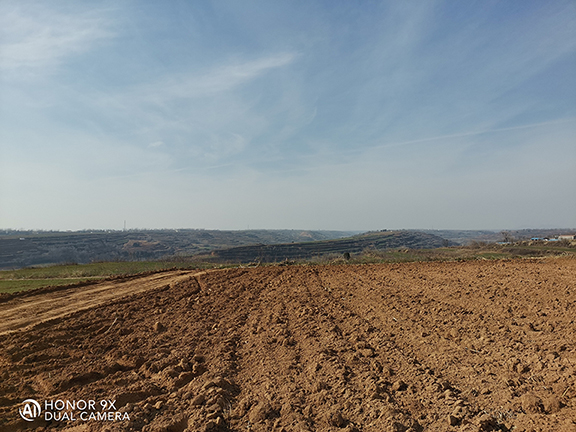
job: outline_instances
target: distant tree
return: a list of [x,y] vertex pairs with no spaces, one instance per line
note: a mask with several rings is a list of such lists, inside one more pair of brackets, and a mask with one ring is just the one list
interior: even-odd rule
[[512,243],[514,241],[513,237],[510,232],[506,231],[502,231],[501,234],[502,235],[504,239],[503,241],[508,243]]

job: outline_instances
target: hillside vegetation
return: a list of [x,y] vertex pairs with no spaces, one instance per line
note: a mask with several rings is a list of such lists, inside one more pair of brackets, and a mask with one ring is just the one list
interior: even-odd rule
[[355,233],[347,231],[260,230],[229,231],[189,229],[185,230],[140,230],[118,231],[43,232],[23,231],[0,231],[0,269],[15,269],[30,266],[69,263],[89,263],[99,261],[125,261],[160,260],[169,257],[180,257],[209,252],[215,249],[254,244],[268,244],[324,240],[346,237]]
[[213,251],[209,256],[201,256],[201,258],[211,261],[245,263],[257,261],[266,263],[290,260],[303,260],[330,255],[347,255],[380,251],[397,248],[420,249],[431,249],[451,245],[451,242],[438,236],[419,232],[401,231],[381,231],[362,234],[342,239],[312,242],[270,245],[263,245],[245,246]]

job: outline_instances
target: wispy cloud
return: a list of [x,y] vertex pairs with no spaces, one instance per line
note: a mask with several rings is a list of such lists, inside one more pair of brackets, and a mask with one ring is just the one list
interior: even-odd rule
[[[184,226],[242,227],[240,219],[265,226],[373,229],[389,226],[425,226],[433,216],[436,227],[497,227],[518,225],[538,201],[540,223],[554,225],[574,220],[573,206],[558,212],[558,184],[574,184],[574,67],[576,10],[573,0],[547,2],[487,2],[475,4],[437,0],[422,2],[368,2],[353,6],[346,0],[308,2],[305,8],[292,2],[108,2],[57,2],[0,0],[0,128],[4,158],[0,158],[0,176],[14,186],[8,206],[13,214],[5,227],[46,214],[31,207],[55,205],[53,197],[73,203],[76,195],[86,196],[85,206],[75,206],[77,225],[102,220],[104,210],[121,208],[144,221],[141,226],[177,225]],[[510,196],[520,203],[516,210],[496,219]],[[61,203],[52,210],[53,222],[62,217]],[[149,199],[163,203],[161,212],[149,208]],[[555,215],[544,214],[553,207]]]
[[242,152],[253,137],[262,132],[265,127],[267,113],[251,110],[250,98],[259,97],[258,93],[246,97],[245,88],[257,82],[268,74],[288,66],[298,59],[298,53],[287,52],[259,56],[248,60],[236,59],[198,71],[191,70],[186,73],[173,73],[111,92],[99,90],[78,96],[86,106],[96,107],[96,111],[106,116],[105,123],[122,123],[121,128],[133,136],[156,137],[155,142],[171,143],[172,150],[181,153],[177,159],[202,158],[214,163],[218,159]]
[[451,134],[429,137],[413,140],[398,142],[385,143],[369,147],[369,149],[383,148],[401,146],[406,146],[406,145],[445,140],[455,138],[461,138],[482,135],[493,133],[519,130],[536,128],[544,126],[560,125],[566,123],[576,123],[576,118],[568,118],[545,122],[541,122],[530,124],[516,126],[512,127],[496,128],[466,132]]
[[0,26],[2,34],[0,41],[0,68],[7,72],[11,72],[25,76],[31,74],[45,74],[70,56],[88,51],[98,41],[113,36],[109,14],[105,11],[92,10],[88,12],[77,13],[63,12],[48,8],[42,3],[36,3],[31,7],[23,2],[15,2],[8,1],[0,3]]
[[173,74],[163,78],[159,81],[141,85],[132,90],[131,97],[136,97],[141,101],[145,101],[161,105],[174,100],[209,96],[215,94],[232,90],[255,79],[271,70],[285,66],[293,62],[298,56],[294,53],[279,53],[251,60],[238,60],[228,63],[214,66],[204,71],[198,72],[192,71],[187,73]]

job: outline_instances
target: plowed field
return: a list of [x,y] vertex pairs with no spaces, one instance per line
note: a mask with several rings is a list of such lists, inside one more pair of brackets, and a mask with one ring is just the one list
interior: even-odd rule
[[[134,290],[121,283],[76,288],[61,297],[41,291],[12,298],[0,306],[0,430],[149,431],[559,431],[576,431],[576,260],[570,259],[324,266],[288,266],[228,269],[196,273],[163,273],[155,283],[149,276],[127,282]],[[38,413],[22,402],[31,398],[39,402],[42,412]]]

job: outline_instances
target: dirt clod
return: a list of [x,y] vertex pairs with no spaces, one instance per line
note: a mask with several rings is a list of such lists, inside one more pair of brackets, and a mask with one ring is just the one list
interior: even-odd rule
[[261,402],[254,406],[248,413],[248,417],[251,422],[255,424],[260,423],[267,419],[271,413],[272,410],[269,404],[265,402]]
[[552,414],[558,412],[562,408],[562,404],[559,398],[554,395],[553,395],[546,397],[543,401],[543,407],[545,412],[549,414]]
[[204,394],[200,394],[196,396],[191,400],[191,404],[197,406],[202,405],[205,403],[206,399]]
[[328,414],[328,424],[329,424],[336,427],[341,428],[345,427],[346,423],[346,422],[340,411],[333,411]]
[[543,408],[541,399],[535,395],[531,393],[526,393],[521,397],[521,401],[523,410],[527,413],[538,413],[543,411]]
[[407,387],[407,386],[405,382],[401,380],[398,380],[394,382],[392,386],[392,390],[397,391],[402,391],[406,389]]
[[153,328],[153,330],[157,333],[158,333],[162,332],[166,330],[166,327],[160,322],[155,322]]

